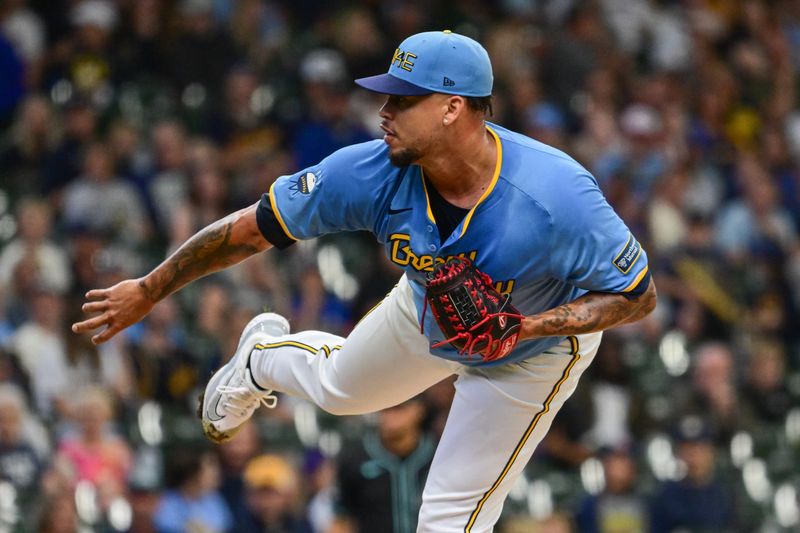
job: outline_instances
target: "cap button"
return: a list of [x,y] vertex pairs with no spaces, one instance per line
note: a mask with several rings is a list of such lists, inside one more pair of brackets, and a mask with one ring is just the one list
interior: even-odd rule
[[443,30],[443,33],[450,34],[453,32],[450,30]]

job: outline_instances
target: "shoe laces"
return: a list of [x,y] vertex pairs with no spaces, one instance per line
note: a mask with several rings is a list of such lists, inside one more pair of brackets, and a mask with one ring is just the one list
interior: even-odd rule
[[242,417],[247,416],[249,412],[256,409],[261,405],[271,409],[275,407],[277,403],[277,398],[272,390],[267,390],[263,392],[256,392],[244,385],[230,386],[232,385],[221,385],[217,387],[217,391],[226,395],[225,401],[222,404],[222,408],[227,411]]

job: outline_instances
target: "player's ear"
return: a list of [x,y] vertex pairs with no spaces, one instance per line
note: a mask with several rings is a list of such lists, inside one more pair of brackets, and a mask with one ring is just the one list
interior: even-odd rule
[[456,95],[449,95],[445,103],[446,104],[445,111],[442,121],[445,126],[452,123],[465,111],[466,105],[466,100],[464,97]]

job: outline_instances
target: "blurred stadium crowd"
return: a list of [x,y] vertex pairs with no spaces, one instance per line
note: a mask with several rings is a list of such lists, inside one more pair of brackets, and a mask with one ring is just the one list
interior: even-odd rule
[[593,172],[610,201],[648,250],[661,301],[655,313],[640,323],[607,333],[597,359],[508,499],[499,532],[790,531],[798,527],[800,478],[800,119],[797,96],[800,55],[800,0],[358,0],[335,2],[308,0],[4,0],[0,13],[0,531],[281,532],[412,532],[419,488],[452,395],[452,383],[441,383],[417,399],[373,417],[333,418],[303,402],[283,398],[277,410],[262,410],[239,438],[222,447],[205,446],[193,410],[207,377],[234,351],[242,325],[265,307],[288,316],[294,330],[319,329],[345,334],[400,276],[371,236],[348,234],[297,244],[284,253],[270,252],[193,285],[160,304],[147,319],[100,348],[69,332],[85,291],[144,273],[200,227],[259,199],[276,177],[305,167],[343,146],[377,137],[379,98],[354,88],[352,78],[383,71],[397,42],[417,31],[448,28],[480,39],[494,60],[494,121],[566,150]]

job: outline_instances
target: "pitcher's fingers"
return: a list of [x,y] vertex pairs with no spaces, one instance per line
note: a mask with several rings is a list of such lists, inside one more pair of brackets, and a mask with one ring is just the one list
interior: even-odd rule
[[78,333],[82,333],[94,330],[104,325],[109,323],[110,319],[105,312],[104,314],[94,317],[78,323],[73,324],[72,328],[73,332]]
[[120,331],[119,326],[110,326],[104,330],[100,333],[92,337],[92,342],[95,344],[101,344],[105,342],[110,339]]
[[89,300],[96,300],[108,297],[110,293],[110,289],[94,289],[89,291],[85,294],[85,298]]
[[90,302],[83,304],[82,309],[83,313],[91,313],[102,312],[107,310],[109,306],[108,300],[98,301]]

